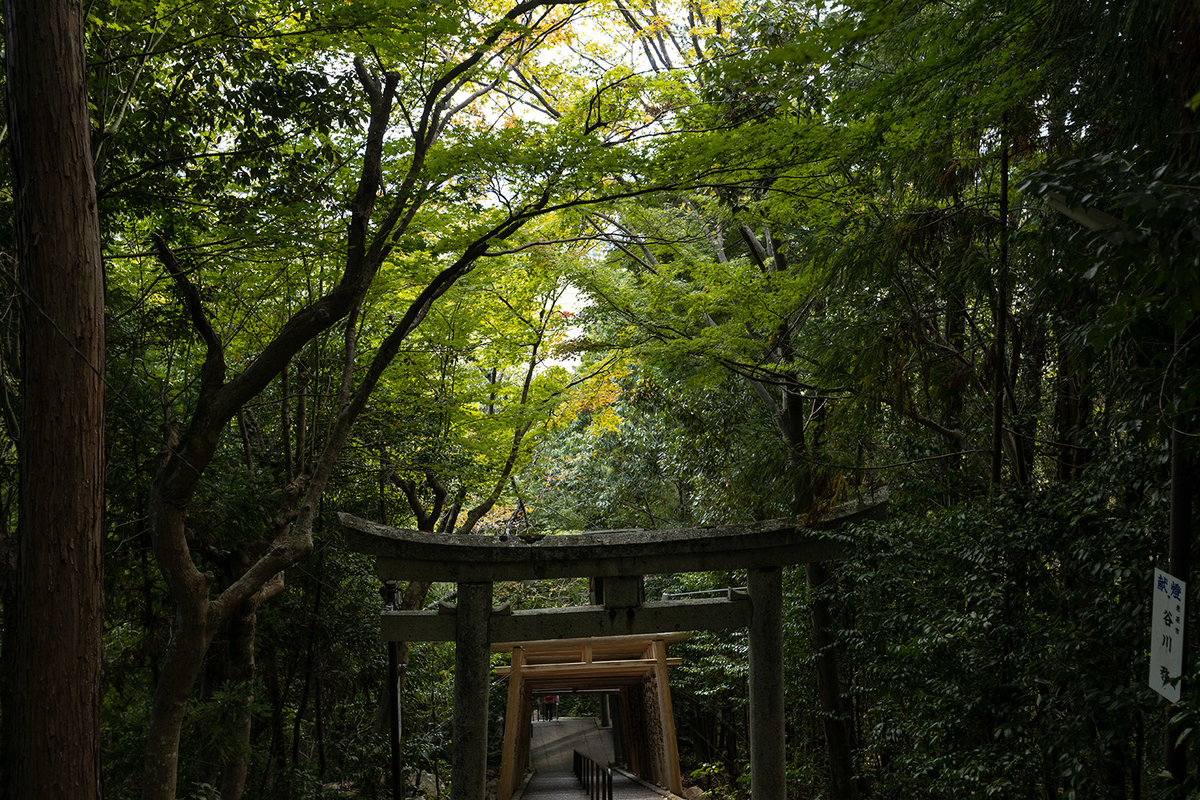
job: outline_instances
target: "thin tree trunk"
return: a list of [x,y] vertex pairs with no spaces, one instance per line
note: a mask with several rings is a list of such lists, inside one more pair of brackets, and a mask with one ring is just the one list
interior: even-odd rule
[[[1020,366],[1020,384],[1025,401],[1025,420],[1020,423],[1017,444],[1022,454],[1025,483],[1031,483],[1034,476],[1035,461],[1037,453],[1035,445],[1039,424],[1039,413],[1042,401],[1042,378],[1046,361],[1046,335],[1044,327],[1039,320],[1031,315],[1022,327],[1025,353]],[[1015,377],[1018,373],[1015,363],[1010,373]]]
[[1056,478],[1061,481],[1069,481],[1079,478],[1089,459],[1089,450],[1082,446],[1084,431],[1091,416],[1092,409],[1091,400],[1086,394],[1084,378],[1077,369],[1074,358],[1067,343],[1060,341],[1056,368],[1057,384],[1055,404],[1055,428],[1056,438],[1059,443],[1056,470]]
[[263,772],[259,784],[258,795],[263,797],[280,798],[284,797],[286,761],[283,756],[284,726],[284,700],[276,654],[269,649],[265,651],[265,683],[272,712],[271,719],[271,738],[268,755],[268,766]]
[[[1190,552],[1193,537],[1192,516],[1195,494],[1195,469],[1187,451],[1191,430],[1183,414],[1172,425],[1170,460],[1171,464],[1169,568],[1171,575],[1185,582],[1190,580]],[[1165,766],[1170,775],[1168,783],[1168,797],[1184,799],[1187,774],[1187,745],[1182,736],[1182,726],[1171,726],[1170,721],[1183,710],[1177,705],[1172,705],[1168,712],[1168,726],[1165,741]],[[1184,656],[1183,675],[1190,666],[1188,656],[1188,637],[1185,629],[1183,647]],[[1189,596],[1184,612],[1186,618],[1192,604]]]
[[999,239],[999,263],[996,279],[996,297],[993,321],[994,329],[993,352],[993,412],[992,455],[990,479],[994,488],[998,489],[1002,484],[1004,399],[1005,383],[1006,335],[1009,304],[1007,284],[1008,278],[1008,145],[1005,126],[1002,122],[1001,139],[1001,188],[1000,206],[1001,228]]
[[257,604],[252,601],[242,605],[230,620],[229,631],[227,682],[238,689],[232,735],[236,739],[232,753],[223,766],[220,787],[222,800],[240,800],[245,788],[252,722],[251,709],[254,699],[252,689],[255,666],[254,652],[257,612]]
[[[850,730],[850,722],[842,699],[833,634],[834,622],[825,587],[831,577],[821,562],[805,564],[807,584],[810,590],[812,636],[818,692],[829,763],[831,797],[835,800],[858,800],[859,794],[854,777],[853,761],[854,747]],[[804,403],[800,397],[785,389],[779,416],[780,429],[789,446],[788,469],[796,483],[791,512],[798,515],[808,511],[814,499],[822,490],[821,479],[801,457],[807,453],[804,426]],[[820,433],[816,431],[807,439],[816,446],[820,443]]]
[[[305,658],[304,679],[297,711],[293,726],[292,757],[292,777],[298,772],[301,741],[301,725],[306,712],[310,690],[313,680],[313,666],[315,657],[316,643],[319,626],[319,618],[322,600],[322,589],[323,585],[320,568],[318,567],[317,581],[307,650]],[[292,784],[293,778],[289,777],[288,784]]]
[[857,800],[859,793],[854,777],[853,764],[854,746],[848,717],[842,700],[835,648],[832,632],[834,627],[828,599],[825,595],[830,577],[822,562],[805,564],[807,584],[812,594],[811,608],[812,638],[817,676],[817,687],[830,766],[831,797],[837,800]]
[[99,225],[91,149],[81,7],[77,0],[4,0],[7,115],[12,153],[14,216],[22,329],[22,398],[15,603],[5,608],[5,665],[13,670],[6,684],[1,792],[10,800],[100,797],[100,732],[103,594],[104,426],[104,294]]
[[203,660],[212,637],[204,622],[204,616],[193,607],[184,606],[173,630],[152,705],[146,748],[142,794],[145,800],[174,797],[177,778],[180,736],[190,694],[199,674]]
[[325,735],[322,698],[322,692],[321,669],[319,664],[314,687],[315,713],[314,733],[316,741],[318,760],[318,779],[324,779],[327,767],[325,748]]
[[285,471],[286,478],[289,482],[295,477],[296,471],[294,467],[291,437],[292,433],[292,425],[290,415],[290,365],[284,367],[281,378],[280,427],[280,436],[284,449]]

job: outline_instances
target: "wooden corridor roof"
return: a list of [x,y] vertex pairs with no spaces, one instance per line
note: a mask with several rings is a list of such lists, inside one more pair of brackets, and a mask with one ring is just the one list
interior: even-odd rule
[[[690,637],[690,633],[658,633],[646,635],[618,635],[609,637],[500,642],[490,646],[493,652],[511,652],[511,667],[498,667],[495,672],[508,678],[508,697],[505,714],[505,733],[498,800],[509,800],[517,788],[530,756],[531,699],[542,695],[577,692],[602,694],[617,698],[623,735],[629,746],[628,758],[631,770],[680,794],[682,787],[673,711],[668,683],[668,668],[683,663],[681,658],[667,658],[668,646]],[[652,689],[653,699],[647,698],[646,689]]]
[[[510,652],[519,647],[524,652],[520,674],[535,694],[548,692],[563,693],[575,691],[592,692],[611,690],[639,683],[656,668],[656,660],[651,652],[654,641],[661,640],[669,645],[689,638],[691,633],[667,633],[651,635],[637,635],[498,643],[492,645],[493,652]],[[511,673],[511,667],[496,667],[496,675],[506,677]],[[669,657],[665,662],[668,667],[681,665],[682,659]]]

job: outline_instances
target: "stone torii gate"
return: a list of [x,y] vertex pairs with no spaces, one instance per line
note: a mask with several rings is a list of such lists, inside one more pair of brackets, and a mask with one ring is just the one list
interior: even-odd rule
[[[485,796],[490,652],[493,643],[748,627],[752,800],[786,800],[782,601],[782,566],[839,558],[842,544],[819,533],[882,514],[887,505],[886,487],[814,519],[783,519],[737,525],[648,531],[609,531],[545,537],[531,543],[514,536],[458,536],[397,529],[339,513],[350,549],[376,556],[377,573],[383,581],[416,580],[458,583],[458,604],[433,611],[383,611],[382,632],[386,641],[452,641],[456,643],[451,800],[482,800]],[[492,583],[498,581],[587,577],[596,583],[596,605],[520,611],[492,607]],[[643,575],[747,569],[747,598],[644,602]]]

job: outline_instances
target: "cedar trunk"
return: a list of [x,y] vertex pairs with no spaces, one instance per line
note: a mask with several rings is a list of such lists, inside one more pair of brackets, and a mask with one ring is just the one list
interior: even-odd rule
[[[807,584],[810,590],[812,637],[818,694],[829,762],[829,780],[830,796],[836,800],[858,800],[860,794],[854,776],[854,743],[843,699],[837,664],[834,621],[826,586],[832,578],[822,562],[805,564]],[[791,511],[798,516],[809,511],[815,498],[825,491],[824,476],[814,472],[807,460],[809,446],[820,447],[820,432],[816,431],[806,440],[804,431],[805,407],[801,395],[790,388],[784,390],[777,422],[789,450],[788,469],[796,483]],[[816,412],[813,417],[818,421],[822,415]]]
[[16,239],[21,301],[23,360],[18,545],[15,604],[7,613],[11,702],[5,712],[5,791],[8,798],[100,797],[100,685],[103,591],[102,565],[104,346],[103,287],[98,216],[92,167],[80,4],[69,0],[4,0],[8,118],[13,161]]

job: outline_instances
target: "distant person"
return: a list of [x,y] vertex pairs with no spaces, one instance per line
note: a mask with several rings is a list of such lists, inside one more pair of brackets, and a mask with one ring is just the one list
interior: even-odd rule
[[545,697],[540,697],[537,699],[536,712],[538,721],[544,721],[546,717]]
[[553,720],[557,718],[557,707],[558,699],[556,695],[546,695],[544,698],[546,713],[546,719]]

